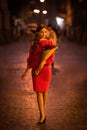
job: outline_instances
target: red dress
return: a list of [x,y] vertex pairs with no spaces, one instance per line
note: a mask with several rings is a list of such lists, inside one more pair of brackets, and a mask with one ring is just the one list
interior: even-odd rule
[[46,61],[46,63],[40,72],[38,76],[35,76],[35,71],[38,67],[41,61],[43,47],[44,48],[48,46],[50,46],[50,48],[53,48],[53,43],[49,40],[40,40],[38,43],[37,47],[35,49],[33,53],[32,50],[32,44],[30,48],[29,57],[28,56],[27,61],[28,65],[32,68],[32,72],[33,86],[34,91],[39,92],[47,92],[48,90],[51,78],[51,66],[50,66],[51,64],[54,60],[54,54],[51,55]]

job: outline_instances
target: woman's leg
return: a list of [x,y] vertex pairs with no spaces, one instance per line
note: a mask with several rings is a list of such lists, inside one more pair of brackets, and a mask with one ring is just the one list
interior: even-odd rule
[[43,121],[45,117],[44,104],[44,99],[43,101],[44,97],[43,99],[43,93],[41,92],[37,92],[37,100],[39,109],[40,115],[40,122],[44,122]]
[[46,102],[48,97],[48,92],[44,92],[43,94],[43,98],[44,108],[45,109]]

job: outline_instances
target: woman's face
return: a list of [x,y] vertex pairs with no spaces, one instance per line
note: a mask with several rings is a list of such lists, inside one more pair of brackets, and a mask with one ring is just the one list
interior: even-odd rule
[[40,38],[42,38],[47,39],[48,35],[48,30],[45,28],[44,28],[40,30],[39,34]]

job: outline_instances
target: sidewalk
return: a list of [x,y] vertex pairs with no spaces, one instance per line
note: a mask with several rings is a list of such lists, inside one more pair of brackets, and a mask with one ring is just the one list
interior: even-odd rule
[[48,100],[46,108],[46,114],[47,118],[46,123],[45,125],[37,126],[36,124],[39,118],[38,108],[36,98],[36,94],[33,92],[32,87],[31,71],[29,69],[29,72],[26,77],[26,78],[23,82],[20,78],[20,77],[26,66],[26,59],[28,55],[29,42],[26,42],[26,43],[21,40],[13,43],[9,45],[1,46],[0,47],[0,118],[0,130],[86,130],[87,128],[87,115],[86,117],[87,111],[87,46],[82,46],[84,47],[78,46],[79,45],[73,43],[73,44],[62,38],[59,48],[56,52],[55,57],[56,55],[55,62],[55,68],[53,71],[53,75],[52,80],[50,86]]

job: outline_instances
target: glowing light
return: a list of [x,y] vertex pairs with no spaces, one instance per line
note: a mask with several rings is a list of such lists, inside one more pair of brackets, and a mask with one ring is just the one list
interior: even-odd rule
[[64,19],[59,17],[56,17],[56,20],[59,27],[60,25],[60,28],[62,28],[64,24]]
[[40,0],[40,2],[45,2],[45,0]]
[[40,10],[36,9],[34,9],[34,13],[38,13],[36,14],[40,13]]
[[47,10],[43,10],[42,12],[43,14],[47,14]]

